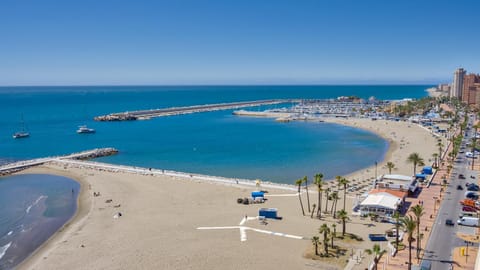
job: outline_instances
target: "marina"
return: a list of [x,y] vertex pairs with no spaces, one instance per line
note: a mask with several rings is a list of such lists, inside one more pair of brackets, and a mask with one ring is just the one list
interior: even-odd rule
[[99,121],[122,121],[143,120],[147,120],[156,117],[170,116],[177,115],[186,114],[232,109],[265,105],[271,105],[285,103],[290,103],[299,102],[298,100],[284,99],[273,99],[269,100],[263,100],[243,102],[238,102],[215,104],[198,105],[182,107],[175,107],[160,109],[142,110],[125,112],[115,113],[94,117],[94,120]]

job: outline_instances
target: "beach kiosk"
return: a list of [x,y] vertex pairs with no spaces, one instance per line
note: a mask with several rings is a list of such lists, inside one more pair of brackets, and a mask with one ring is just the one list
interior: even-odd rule
[[259,216],[262,216],[266,218],[274,219],[278,219],[277,212],[278,212],[277,208],[260,208],[259,211]]

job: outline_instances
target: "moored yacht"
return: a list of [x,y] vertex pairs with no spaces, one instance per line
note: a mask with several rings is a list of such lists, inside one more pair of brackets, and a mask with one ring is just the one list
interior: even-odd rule
[[80,134],[95,133],[95,130],[91,128],[89,128],[85,125],[81,126],[79,126],[78,130],[77,128],[77,133]]
[[12,137],[15,139],[25,138],[29,137],[30,134],[27,131],[25,123],[23,119],[23,115],[22,113],[21,120],[21,131],[15,132]]
[[29,137],[29,133],[27,132],[21,131],[23,132],[18,132],[14,133],[12,137],[15,139],[25,138]]

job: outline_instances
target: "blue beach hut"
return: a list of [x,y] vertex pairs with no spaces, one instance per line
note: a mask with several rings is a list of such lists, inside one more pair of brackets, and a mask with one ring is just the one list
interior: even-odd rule
[[425,174],[419,174],[421,173],[415,175],[416,179],[419,179],[426,180],[427,175]]
[[423,174],[427,174],[431,175],[433,174],[433,170],[431,166],[425,166],[424,168],[423,166],[422,173]]
[[259,216],[264,216],[266,218],[277,219],[277,208],[262,208],[260,209],[259,210]]
[[264,198],[264,192],[262,191],[252,191],[251,194],[252,198],[254,199],[258,197],[263,198]]

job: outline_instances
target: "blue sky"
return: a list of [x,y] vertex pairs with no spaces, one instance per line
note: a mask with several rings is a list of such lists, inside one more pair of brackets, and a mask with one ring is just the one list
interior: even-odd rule
[[46,85],[189,84],[300,84],[437,83],[450,81],[456,68],[462,66],[470,72],[480,73],[480,42],[478,14],[480,1],[472,0],[431,1],[423,0],[382,1],[364,0],[285,1],[281,0],[156,1],[88,0],[77,1],[59,0],[3,0],[0,4],[0,85]]

